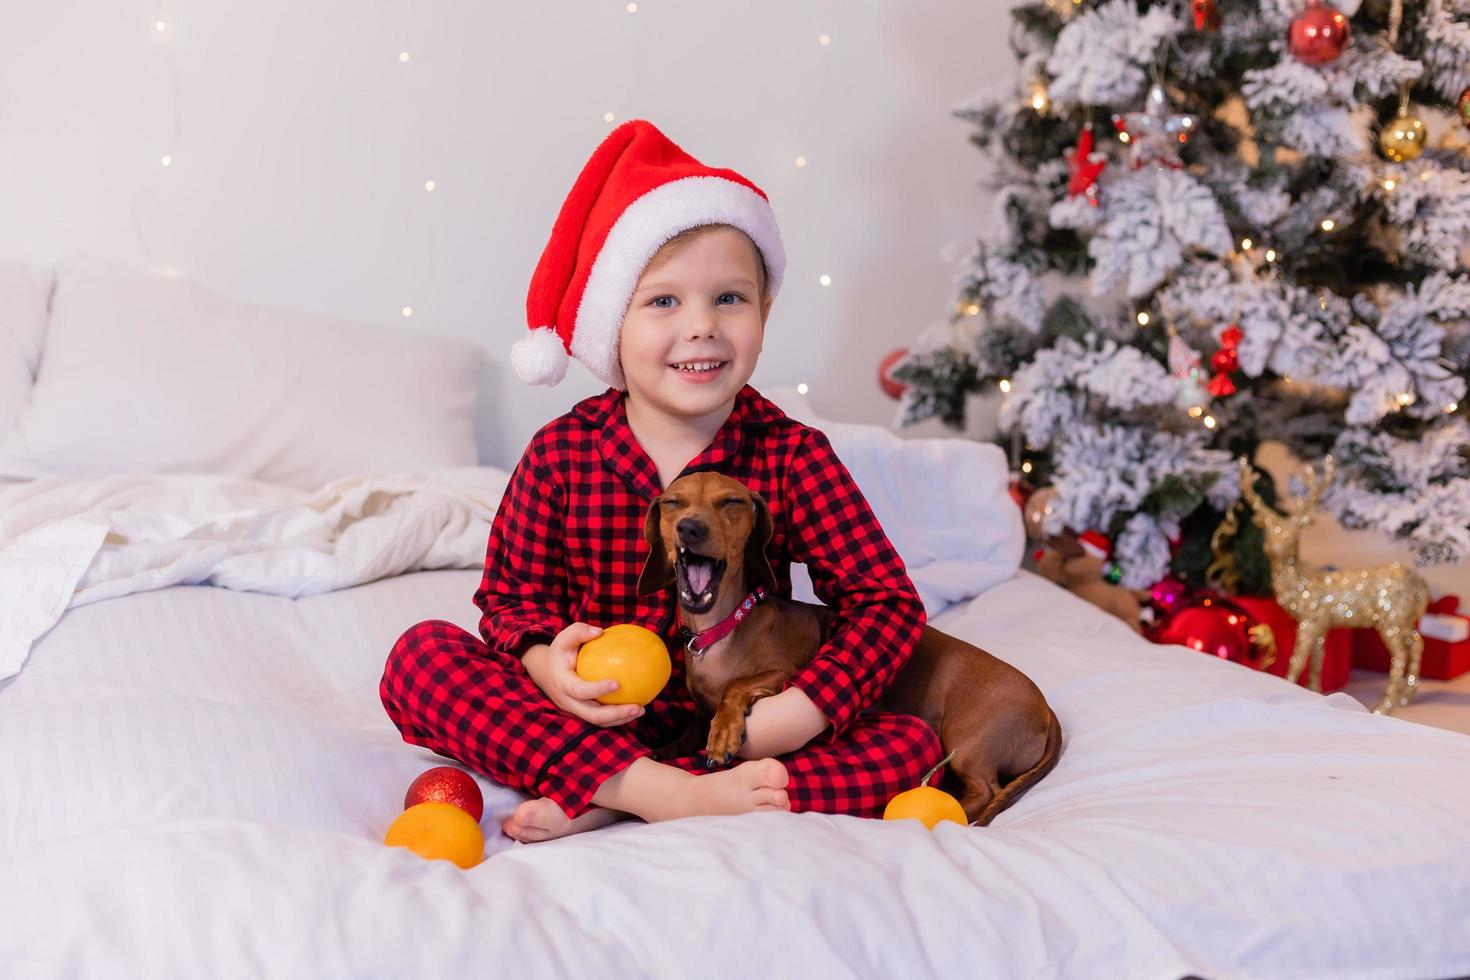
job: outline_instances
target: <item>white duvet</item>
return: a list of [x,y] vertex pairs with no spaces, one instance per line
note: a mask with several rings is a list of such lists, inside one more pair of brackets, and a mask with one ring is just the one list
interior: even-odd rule
[[[1024,572],[942,610],[932,622],[1015,663],[1044,689],[1067,733],[1059,767],[987,829],[780,813],[618,825],[563,840],[523,846],[498,835],[498,820],[523,797],[484,779],[488,859],[468,872],[380,844],[414,775],[447,760],[402,742],[377,700],[383,660],[399,633],[418,619],[445,618],[474,629],[472,605],[498,474],[420,475],[367,487],[349,481],[330,498],[246,502],[197,483],[175,485],[175,514],[204,499],[209,521],[141,517],[163,484],[98,484],[48,523],[11,506],[26,490],[0,489],[5,623],[16,622],[15,594],[45,597],[76,573],[55,623],[10,630],[8,641],[29,645],[0,688],[0,976],[811,976],[1437,977],[1470,974],[1470,738],[1369,714],[1344,694],[1324,699],[1282,681],[1178,648],[1151,646],[1088,605]],[[438,561],[471,544],[478,552],[458,570],[406,571]],[[256,590],[182,585],[224,569]],[[281,580],[309,576],[332,587],[294,591]],[[121,520],[88,503],[131,499]],[[194,559],[219,533],[230,540],[206,563]],[[119,541],[81,536],[98,519]],[[930,561],[904,553],[917,581]],[[367,581],[372,559],[387,577]]]

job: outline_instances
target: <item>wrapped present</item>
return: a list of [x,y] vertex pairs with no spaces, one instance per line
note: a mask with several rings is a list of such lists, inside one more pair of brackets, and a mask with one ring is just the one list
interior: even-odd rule
[[[1260,621],[1270,626],[1275,638],[1277,654],[1273,662],[1266,668],[1267,672],[1284,677],[1288,670],[1297,632],[1297,621],[1270,596],[1234,596],[1233,601],[1243,607]],[[1346,687],[1350,678],[1353,658],[1353,630],[1339,628],[1330,630],[1325,638],[1321,682],[1323,694]],[[1296,682],[1304,687],[1309,685],[1311,666],[1309,658]]]
[[[1421,678],[1448,680],[1470,671],[1470,617],[1460,613],[1458,596],[1448,595],[1431,602],[1427,612],[1419,621],[1418,628],[1423,639],[1423,650],[1420,671]],[[1353,629],[1352,663],[1356,668],[1385,672],[1390,669],[1390,656],[1377,631],[1372,628]]]

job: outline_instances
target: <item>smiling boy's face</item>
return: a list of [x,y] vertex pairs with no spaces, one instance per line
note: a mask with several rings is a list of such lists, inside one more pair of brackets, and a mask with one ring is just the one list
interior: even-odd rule
[[[731,227],[715,227],[657,253],[644,270],[630,302],[620,331],[619,358],[630,398],[662,414],[695,420],[729,408],[752,374],[762,348],[764,327],[773,299],[759,295],[759,253],[748,237]],[[718,366],[712,371],[681,370],[677,365],[712,363]]]

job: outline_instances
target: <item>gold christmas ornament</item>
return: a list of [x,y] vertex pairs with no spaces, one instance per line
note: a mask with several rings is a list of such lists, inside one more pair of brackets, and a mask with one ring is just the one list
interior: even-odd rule
[[1376,627],[1392,659],[1386,694],[1373,713],[1384,714],[1408,703],[1417,690],[1423,643],[1415,625],[1428,607],[1428,586],[1420,575],[1398,563],[1345,571],[1308,570],[1298,564],[1298,536],[1311,522],[1311,513],[1334,475],[1334,460],[1327,456],[1320,481],[1312,467],[1307,472],[1308,493],[1292,512],[1283,516],[1261,500],[1254,490],[1254,473],[1244,456],[1238,460],[1240,488],[1253,513],[1252,521],[1265,532],[1264,549],[1271,564],[1273,589],[1277,603],[1299,623],[1286,679],[1295,683],[1310,656],[1311,661],[1310,688],[1320,693],[1325,636],[1332,627]]
[[1416,159],[1424,150],[1427,134],[1424,124],[1418,117],[1409,114],[1405,109],[1400,109],[1399,113],[1385,125],[1380,133],[1379,142],[1380,149],[1385,157],[1395,162],[1407,162]]

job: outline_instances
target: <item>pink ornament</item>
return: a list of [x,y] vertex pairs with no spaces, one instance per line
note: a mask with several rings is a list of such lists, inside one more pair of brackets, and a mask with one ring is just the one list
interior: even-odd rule
[[1171,575],[1160,580],[1150,587],[1150,601],[1161,617],[1166,617],[1175,611],[1186,595],[1187,587],[1181,580]]

